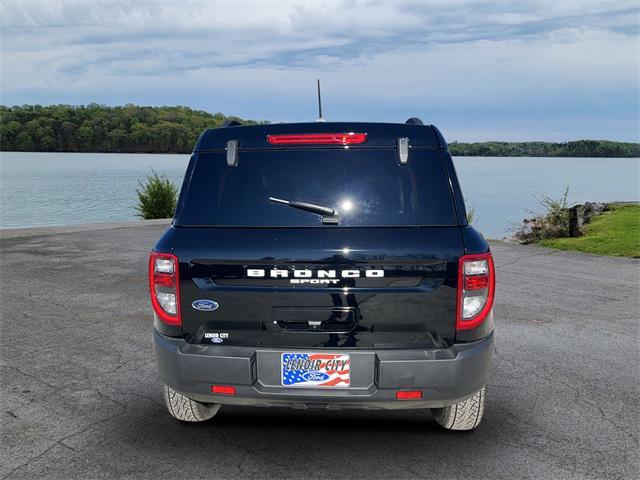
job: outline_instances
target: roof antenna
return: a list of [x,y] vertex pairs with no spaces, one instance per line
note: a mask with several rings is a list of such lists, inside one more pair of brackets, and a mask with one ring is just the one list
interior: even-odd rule
[[317,122],[323,122],[325,121],[322,114],[321,93],[320,85],[320,81],[321,80],[317,79],[317,88],[318,100],[319,116],[317,120]]

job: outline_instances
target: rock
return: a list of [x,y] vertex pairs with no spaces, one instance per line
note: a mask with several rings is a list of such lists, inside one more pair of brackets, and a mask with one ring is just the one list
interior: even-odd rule
[[606,203],[596,202],[586,202],[582,207],[582,224],[589,223],[592,217],[601,213],[608,210],[608,206]]

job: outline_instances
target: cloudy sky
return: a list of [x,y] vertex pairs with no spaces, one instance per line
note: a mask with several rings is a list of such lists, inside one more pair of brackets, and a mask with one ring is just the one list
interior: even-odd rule
[[328,120],[402,121],[415,115],[442,128],[448,140],[563,140],[590,138],[639,141],[640,10],[636,1],[596,1],[526,0],[514,1],[410,0],[366,1],[180,1],[4,0],[0,3],[1,53],[1,103],[7,105],[30,103],[184,105],[199,109],[273,121],[307,121],[316,118],[315,79],[321,77],[325,115]]

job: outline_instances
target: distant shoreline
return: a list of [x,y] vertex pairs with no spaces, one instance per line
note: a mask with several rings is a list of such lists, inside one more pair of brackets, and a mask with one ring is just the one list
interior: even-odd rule
[[[619,156],[613,155],[609,156],[565,155],[535,155],[521,154],[517,155],[495,154],[463,154],[450,150],[450,154],[454,157],[485,158],[557,158],[561,159],[578,158],[635,158],[640,159],[640,155],[636,156]],[[11,150],[0,150],[0,154],[9,153],[27,153],[50,154],[99,154],[122,155],[190,155],[193,151],[183,152],[161,152],[155,151],[143,152],[137,151],[133,152],[93,151],[39,151],[31,150],[27,151]]]
[[536,141],[528,142],[500,142],[496,141],[465,143],[461,142],[451,142],[448,147],[452,156],[482,156],[491,157],[495,156],[512,157],[522,157],[597,158],[640,158],[640,143],[621,142],[606,140],[579,140],[560,143]]
[[[2,151],[13,152],[116,153],[190,154],[200,134],[207,128],[214,128],[236,121],[248,126],[268,122],[242,119],[220,113],[214,114],[181,106],[148,107],[129,104],[122,106],[111,107],[97,104],[90,104],[85,106],[57,105],[26,105],[9,107],[0,105],[0,143]],[[517,142],[488,141],[484,142],[449,142],[449,152],[454,156],[514,157],[640,158],[640,143],[605,140],[575,140],[564,142],[547,142],[539,141]]]

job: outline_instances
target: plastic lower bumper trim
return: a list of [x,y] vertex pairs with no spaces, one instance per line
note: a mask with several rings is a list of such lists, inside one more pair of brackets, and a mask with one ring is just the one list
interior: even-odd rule
[[[195,400],[207,403],[265,406],[287,406],[301,408],[429,408],[446,406],[469,397],[486,383],[493,351],[493,333],[481,340],[441,349],[425,349],[361,350],[315,349],[320,351],[347,353],[351,354],[352,370],[352,385],[343,389],[283,387],[279,384],[280,375],[278,357],[284,351],[310,351],[301,349],[279,349],[190,344],[183,340],[165,336],[154,330],[153,343],[161,378],[166,384]],[[399,390],[422,390],[422,400],[397,400],[394,393]],[[236,396],[211,394],[213,384],[236,386]]]

